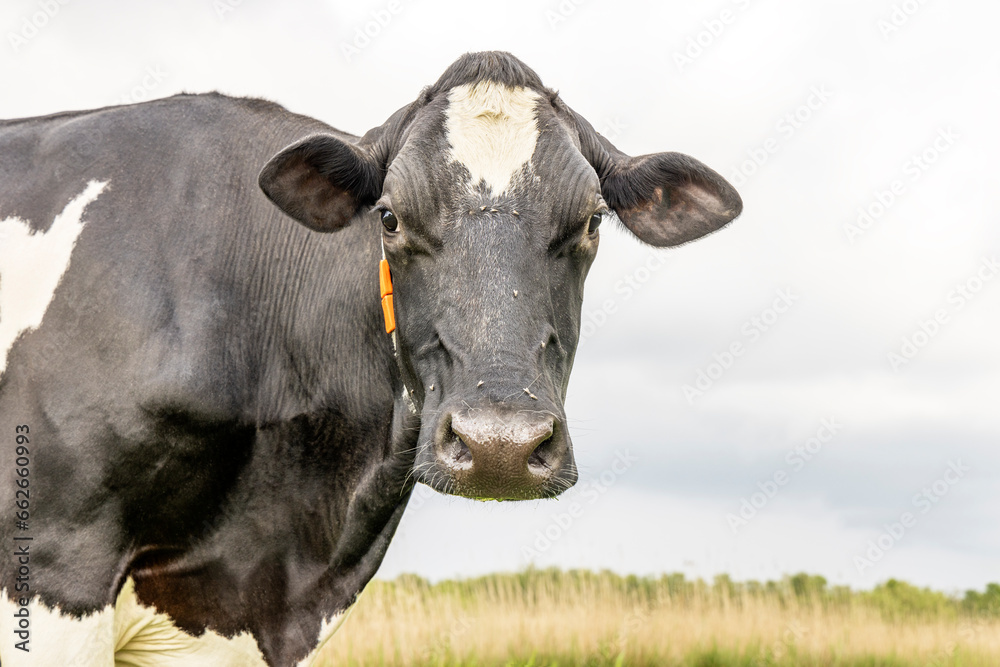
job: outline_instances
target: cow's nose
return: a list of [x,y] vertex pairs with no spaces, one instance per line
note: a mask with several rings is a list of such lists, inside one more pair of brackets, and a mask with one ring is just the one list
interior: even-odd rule
[[[508,499],[536,498],[546,494],[542,489],[572,462],[569,441],[565,434],[565,427],[549,413],[527,412],[500,413],[488,410],[472,410],[450,414],[450,428],[445,429],[438,448],[438,460],[451,474],[461,495],[483,498]],[[568,487],[575,479],[564,479]]]

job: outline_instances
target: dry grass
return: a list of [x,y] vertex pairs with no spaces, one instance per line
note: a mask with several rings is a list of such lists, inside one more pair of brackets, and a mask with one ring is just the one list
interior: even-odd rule
[[1000,663],[1000,618],[985,619],[947,610],[913,615],[885,614],[885,610],[851,593],[839,601],[768,591],[750,593],[696,585],[679,594],[664,587],[627,587],[619,577],[600,575],[577,581],[551,574],[537,577],[492,577],[465,583],[449,582],[432,587],[413,579],[374,583],[364,594],[350,617],[325,650],[326,665],[423,667],[585,665],[597,666],[654,665],[728,666],[785,665],[847,666],[910,665],[997,667]]

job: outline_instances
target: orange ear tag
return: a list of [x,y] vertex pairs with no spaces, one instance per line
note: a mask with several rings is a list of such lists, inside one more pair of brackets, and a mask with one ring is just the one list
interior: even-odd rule
[[392,289],[391,274],[387,260],[381,259],[379,266],[379,273],[380,293],[386,331],[386,333],[392,333],[396,328],[394,315]]

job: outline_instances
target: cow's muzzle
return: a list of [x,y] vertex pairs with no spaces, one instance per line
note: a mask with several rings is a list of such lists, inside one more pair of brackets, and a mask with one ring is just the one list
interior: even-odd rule
[[574,484],[578,476],[564,419],[546,411],[512,410],[492,407],[444,411],[437,429],[433,449],[434,468],[446,478],[445,485],[432,484],[436,488],[458,495],[480,499],[513,500],[543,498],[557,495]]

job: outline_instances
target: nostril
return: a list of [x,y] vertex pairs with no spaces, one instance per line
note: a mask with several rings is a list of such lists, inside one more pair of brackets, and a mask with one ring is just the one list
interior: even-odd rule
[[473,456],[471,451],[460,435],[453,430],[449,429],[449,436],[441,446],[439,452],[439,456],[448,467],[458,470],[463,470],[471,468],[473,464]]
[[550,473],[553,467],[552,463],[556,456],[554,450],[556,447],[554,437],[550,435],[533,450],[529,456],[527,463],[529,471],[535,474],[541,475]]
[[454,463],[466,463],[471,464],[473,460],[471,451],[464,441],[459,438],[456,438],[456,447],[453,456]]

